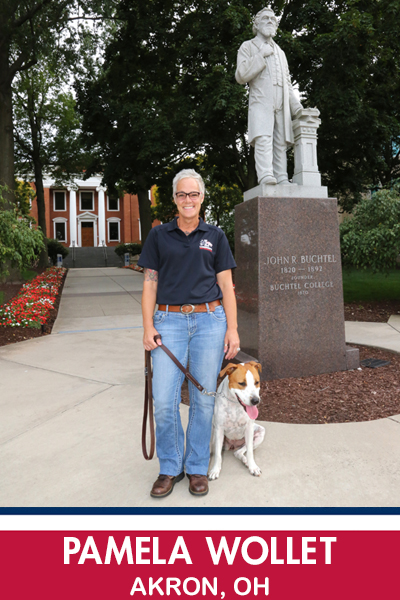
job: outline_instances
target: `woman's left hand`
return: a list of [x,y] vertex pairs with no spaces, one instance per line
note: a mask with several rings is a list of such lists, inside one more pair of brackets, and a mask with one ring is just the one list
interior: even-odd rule
[[225,359],[229,360],[233,359],[240,350],[240,341],[237,329],[227,330],[224,341],[224,347]]

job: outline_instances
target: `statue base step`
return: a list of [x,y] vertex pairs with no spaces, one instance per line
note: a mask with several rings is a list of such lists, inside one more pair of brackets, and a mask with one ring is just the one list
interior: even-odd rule
[[259,185],[249,190],[244,193],[244,201],[251,200],[256,197],[270,198],[298,198],[321,199],[328,198],[328,188],[325,186],[311,186],[299,185],[295,183],[288,183],[284,184],[269,185],[265,184]]

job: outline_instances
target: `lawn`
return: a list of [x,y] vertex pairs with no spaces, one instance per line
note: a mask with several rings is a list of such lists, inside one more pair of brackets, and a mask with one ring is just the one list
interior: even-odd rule
[[344,302],[394,300],[400,300],[400,270],[394,270],[390,271],[389,275],[377,274],[373,274],[371,270],[343,269],[343,282]]

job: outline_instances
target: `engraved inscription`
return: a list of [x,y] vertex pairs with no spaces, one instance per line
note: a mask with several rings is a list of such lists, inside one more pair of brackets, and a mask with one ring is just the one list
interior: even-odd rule
[[[305,254],[300,256],[288,255],[274,255],[266,257],[265,264],[271,267],[276,267],[271,269],[271,274],[276,273],[280,281],[273,281],[268,283],[269,292],[278,293],[294,291],[299,295],[308,295],[310,291],[319,290],[326,290],[328,291],[334,287],[334,283],[329,276],[329,264],[334,264],[338,262],[337,257],[333,254]],[[290,283],[286,280],[290,278]]]

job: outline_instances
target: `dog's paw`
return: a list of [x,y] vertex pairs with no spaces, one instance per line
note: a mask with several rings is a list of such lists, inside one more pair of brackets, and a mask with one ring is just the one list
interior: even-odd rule
[[208,479],[210,480],[214,480],[218,478],[220,474],[221,469],[219,469],[213,468],[208,474]]
[[233,453],[234,455],[234,457],[243,462],[246,467],[247,465],[247,458],[245,452],[245,450],[241,449],[239,449]]
[[254,476],[258,477],[260,476],[262,472],[260,468],[255,464],[250,467],[249,468],[250,473]]

